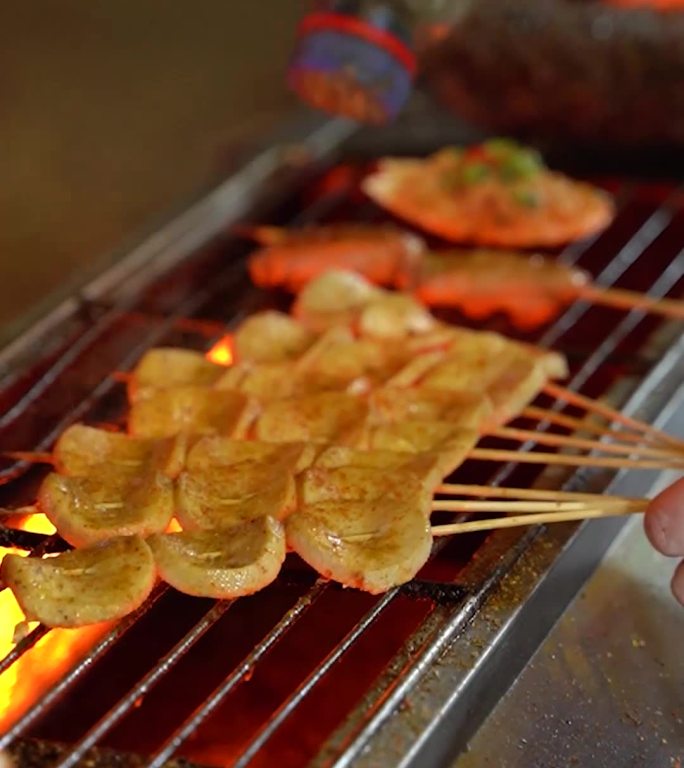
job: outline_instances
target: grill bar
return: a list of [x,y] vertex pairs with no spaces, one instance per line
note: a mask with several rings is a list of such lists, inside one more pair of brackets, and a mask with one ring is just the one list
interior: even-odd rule
[[[612,349],[617,347],[639,323],[643,318],[643,311],[634,308],[623,318],[614,330],[594,351],[583,368],[581,375],[576,375],[572,380],[568,388],[580,389],[586,382],[591,374],[596,371],[609,354]],[[657,298],[665,296],[668,292],[680,279],[684,265],[684,249],[675,259],[668,268],[649,288],[649,295]]]
[[57,360],[46,374],[34,385],[28,389],[23,397],[11,408],[0,417],[0,429],[5,428],[9,425],[30,406],[41,395],[48,391],[58,376],[63,372],[90,346],[97,340],[102,327],[112,320],[120,312],[116,310],[108,313],[81,335],[68,351]]
[[399,592],[399,588],[394,588],[385,594],[345,637],[329,655],[310,674],[296,689],[289,698],[269,720],[262,729],[244,750],[240,758],[235,764],[234,768],[246,768],[250,761],[320,680],[326,675],[328,671],[353,645],[377,618],[380,614]]
[[[569,266],[573,266],[592,248],[597,244],[603,234],[599,232],[581,240],[572,242],[563,247],[558,255],[557,259],[561,262]],[[630,190],[630,184],[621,181],[618,187],[614,192],[613,196],[618,209],[624,206],[629,200],[633,190]]]
[[[619,279],[644,251],[649,246],[663,233],[672,219],[672,215],[668,208],[668,200],[657,208],[617,253],[611,261],[596,277],[593,281],[598,285],[609,287],[616,285]],[[572,304],[556,321],[553,325],[541,338],[540,345],[549,347],[556,343],[567,329],[578,322],[591,308],[591,303],[584,301],[579,301]],[[587,250],[573,253],[573,264],[577,262]],[[673,199],[677,192],[673,192],[667,200]]]
[[[489,574],[484,577],[450,616],[444,614],[436,616],[434,622],[428,624],[417,654],[408,647],[400,661],[402,675],[400,681],[393,675],[386,678],[382,690],[373,690],[373,700],[382,702],[375,712],[372,720],[364,722],[363,716],[350,719],[331,740],[345,745],[343,754],[331,764],[338,768],[351,765],[373,735],[401,704],[406,695],[457,634],[471,621],[487,596],[510,569],[538,534],[540,526],[526,530],[512,546],[499,558]],[[357,711],[372,706],[372,701],[364,701]],[[318,764],[328,764],[325,757]]]
[[[86,398],[54,426],[35,447],[34,451],[43,451],[49,449],[62,432],[71,424],[83,417],[99,399],[104,397],[118,383],[109,375],[98,384]],[[143,337],[142,341],[134,347],[124,361],[122,367],[128,368],[138,359],[141,353],[162,336],[171,324],[173,320],[169,320],[150,334]],[[0,483],[4,484],[16,478],[32,466],[27,461],[18,461],[9,468],[0,471]],[[30,408],[30,400],[25,406]],[[33,396],[37,397],[38,393]]]
[[147,768],[160,768],[197,729],[202,722],[215,711],[222,701],[249,673],[260,660],[309,608],[322,594],[328,586],[324,581],[317,581],[309,591],[301,597],[273,629],[254,649],[234,672],[217,688],[207,700],[150,758]]
[[[163,585],[154,591],[144,604],[135,612],[127,616],[123,619],[94,646],[92,650],[31,708],[4,735],[0,736],[0,750],[7,748],[12,742],[20,736],[66,693],[70,687],[132,627],[169,589]],[[22,653],[26,652],[29,648],[22,648]],[[45,629],[39,626],[36,631]]]
[[[6,670],[26,652],[32,648],[38,641],[48,633],[49,628],[39,625],[18,643],[14,647],[0,662],[0,675]],[[0,741],[0,749],[2,748]]]
[[139,698],[145,695],[227,611],[233,601],[219,601],[213,605],[196,625],[160,660],[158,664],[111,709],[70,751],[54,768],[70,768],[76,765],[89,749],[97,743],[100,737],[106,733],[129,712]]

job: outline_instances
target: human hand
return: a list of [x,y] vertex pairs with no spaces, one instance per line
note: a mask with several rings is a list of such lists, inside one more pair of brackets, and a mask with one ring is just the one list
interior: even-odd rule
[[[664,555],[675,557],[684,557],[684,477],[669,486],[650,502],[644,517],[644,526],[647,537],[653,546]],[[684,605],[684,560],[676,568],[671,584],[673,593],[680,602]]]

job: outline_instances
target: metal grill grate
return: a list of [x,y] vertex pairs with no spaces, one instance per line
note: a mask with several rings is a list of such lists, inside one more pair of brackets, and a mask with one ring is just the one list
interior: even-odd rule
[[[442,541],[416,582],[378,597],[345,591],[320,581],[293,559],[275,585],[252,597],[231,603],[190,600],[160,586],[144,607],[104,634],[83,657],[0,737],[0,748],[19,748],[27,765],[34,746],[37,761],[66,767],[99,760],[96,746],[145,755],[145,765],[162,766],[175,754],[205,765],[343,765],[352,762],[452,638],[472,617],[540,532],[532,529]],[[0,396],[5,411],[0,420],[0,450],[47,450],[64,427],[75,421],[120,424],[125,410],[125,388],[112,373],[130,368],[146,348],[162,344],[205,348],[247,313],[266,306],[285,306],[286,298],[249,287],[244,268],[245,245],[224,234],[176,267],[131,293],[84,301],[69,322],[69,334],[19,375],[6,378]],[[565,249],[559,258],[590,270],[601,284],[637,288],[656,296],[678,293],[684,272],[684,211],[673,187],[631,183],[613,185],[621,207],[615,224],[599,238]],[[556,347],[569,355],[573,388],[596,397],[618,384],[632,391],[672,337],[665,325],[636,311],[628,314],[577,303],[541,335],[520,337]],[[296,224],[345,219],[378,220],[383,215],[359,196],[358,185],[366,166],[351,162],[300,187],[288,204],[274,211],[272,222]],[[44,471],[26,464],[6,462],[0,472],[0,502],[7,508],[31,502]],[[495,468],[469,462],[458,471],[458,479],[475,482],[533,484],[544,469],[509,464]],[[3,524],[2,543],[39,553],[61,544],[56,538],[16,531]],[[38,626],[0,662],[0,672],[11,671],[21,658],[36,653],[47,630]],[[65,742],[67,746],[44,759],[43,741]],[[498,316],[488,323],[489,329],[517,334]],[[610,476],[603,471],[594,482],[604,486]],[[453,312],[448,319],[468,322]]]

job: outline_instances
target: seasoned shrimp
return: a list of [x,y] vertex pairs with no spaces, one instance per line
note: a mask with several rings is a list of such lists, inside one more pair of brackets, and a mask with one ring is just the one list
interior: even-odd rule
[[262,287],[278,286],[296,292],[322,273],[332,269],[344,269],[357,272],[376,284],[387,285],[394,284],[397,274],[420,256],[424,249],[422,239],[392,226],[334,225],[296,230],[289,230],[270,227],[256,227],[245,232],[264,246],[250,257],[249,264],[250,275],[255,283]]
[[435,253],[427,255],[423,261],[418,278],[413,280],[415,295],[428,306],[443,306],[458,307],[467,316],[480,320],[499,310],[507,313],[519,328],[533,328],[553,318],[561,308],[580,297],[589,282],[589,276],[581,270],[539,255],[500,250],[476,249]]

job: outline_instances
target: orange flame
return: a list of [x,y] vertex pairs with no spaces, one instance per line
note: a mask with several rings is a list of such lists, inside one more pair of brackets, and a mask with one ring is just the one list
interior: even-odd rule
[[[108,623],[89,626],[81,629],[56,629],[49,632],[32,648],[25,653],[0,676],[0,732],[4,732],[14,723],[48,690],[55,684],[76,664],[107,630],[112,624]],[[6,590],[0,594],[0,657],[4,658],[12,649],[14,627],[24,620],[24,616],[10,591]]]
[[10,526],[13,528],[29,532],[49,534],[54,534],[56,530],[55,526],[51,523],[45,515],[41,514],[28,515],[19,519]]
[[207,359],[216,364],[226,366],[230,366],[233,362],[234,356],[233,351],[232,336],[228,335],[220,339],[206,354]]
[[[78,629],[60,629],[52,630],[0,675],[0,732],[4,732],[24,714],[40,697],[73,667],[111,626],[111,622]],[[13,650],[15,628],[27,620],[11,590],[5,589],[0,594],[0,659],[4,658]],[[22,529],[48,533],[55,530],[44,515],[32,515],[18,523]],[[28,553],[11,548],[0,548],[0,560],[7,554],[25,555]],[[29,631],[37,627],[37,622],[30,622],[27,627]]]

